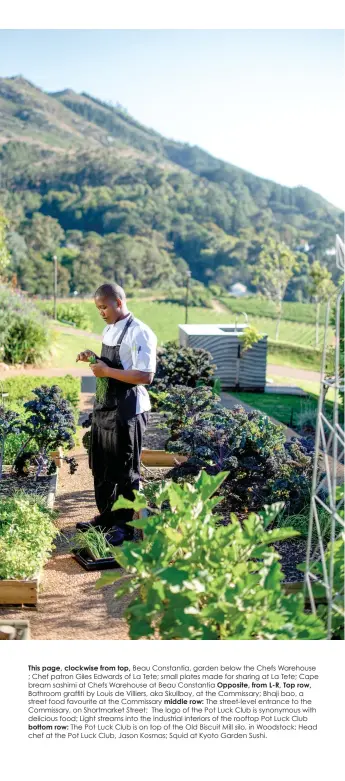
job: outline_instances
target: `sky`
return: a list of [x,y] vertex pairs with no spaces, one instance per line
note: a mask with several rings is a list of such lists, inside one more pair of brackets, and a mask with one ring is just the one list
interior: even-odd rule
[[0,30],[0,75],[6,77],[21,74],[47,92],[70,88],[78,92],[84,91],[103,100],[121,104],[140,122],[169,138],[199,146],[218,157],[265,178],[290,186],[302,185],[319,193],[336,206],[344,208],[344,33],[340,30]]

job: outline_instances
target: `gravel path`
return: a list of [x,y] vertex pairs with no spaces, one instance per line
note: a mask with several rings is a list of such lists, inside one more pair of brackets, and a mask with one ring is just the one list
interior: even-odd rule
[[94,589],[94,585],[101,573],[89,573],[83,570],[68,552],[69,546],[68,538],[72,536],[76,522],[89,519],[96,513],[90,473],[84,448],[79,448],[72,452],[77,457],[79,464],[77,473],[71,477],[65,465],[60,469],[58,496],[55,508],[59,510],[58,525],[64,536],[58,538],[55,553],[44,569],[39,600],[37,608],[12,609],[0,608],[0,619],[29,619],[32,639],[57,640],[128,640],[127,625],[123,617],[123,612],[128,599],[114,600],[115,585],[99,590]]

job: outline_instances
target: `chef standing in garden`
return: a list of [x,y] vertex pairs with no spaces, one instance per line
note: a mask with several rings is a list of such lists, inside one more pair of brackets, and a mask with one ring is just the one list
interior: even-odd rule
[[96,505],[100,514],[89,522],[77,524],[77,528],[85,531],[91,526],[112,530],[111,538],[112,544],[120,544],[123,540],[132,538],[134,529],[125,524],[133,518],[133,510],[111,510],[114,500],[121,495],[128,499],[134,499],[133,490],[139,490],[142,442],[150,408],[150,398],[145,386],[152,382],[156,368],[156,355],[157,339],[151,329],[128,311],[124,289],[116,284],[104,284],[98,288],[95,294],[95,304],[106,325],[102,337],[102,349],[100,358],[88,349],[77,355],[77,361],[88,361],[96,378],[96,397],[93,410],[89,456],[89,463],[93,473]]

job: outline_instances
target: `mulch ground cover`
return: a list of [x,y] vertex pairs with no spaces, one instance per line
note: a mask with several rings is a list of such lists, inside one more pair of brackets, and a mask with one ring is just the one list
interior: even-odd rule
[[42,475],[37,478],[32,474],[26,477],[18,477],[8,468],[6,467],[0,480],[0,497],[7,497],[12,496],[17,490],[22,490],[29,494],[38,496],[42,498],[46,499],[50,491],[52,481],[51,476]]

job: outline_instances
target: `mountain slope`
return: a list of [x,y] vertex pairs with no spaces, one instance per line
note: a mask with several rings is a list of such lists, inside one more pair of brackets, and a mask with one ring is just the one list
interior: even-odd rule
[[163,153],[163,140],[158,134],[144,127],[134,120],[122,110],[111,106],[90,96],[86,93],[78,94],[69,89],[64,91],[50,94],[66,107],[70,110],[106,131],[112,136],[125,143],[147,152]]
[[311,248],[300,260],[300,270],[288,293],[293,297],[306,296],[307,265],[316,258],[328,264],[335,277],[334,263],[325,251],[333,246],[336,232],[344,232],[341,212],[318,195],[305,188],[289,188],[261,178],[214,157],[198,147],[169,140],[133,119],[124,109],[103,102],[85,93],[78,94],[70,90],[47,94],[22,77],[0,79],[0,202],[10,220],[13,265],[24,287],[33,289],[35,272],[29,277],[23,273],[24,258],[29,258],[34,270],[51,258],[49,247],[60,246],[62,260],[70,288],[82,286],[80,269],[72,251],[86,254],[93,262],[91,290],[97,275],[115,275],[114,258],[121,258],[122,273],[141,283],[156,284],[164,279],[182,285],[187,263],[195,277],[205,283],[214,282],[227,285],[240,280],[251,287],[252,270],[268,232],[275,235],[297,250],[305,245]]
[[12,79],[0,79],[0,133],[3,138],[19,138],[25,141],[33,141],[40,142],[53,148],[67,149],[69,145],[82,146],[87,138],[87,142],[92,145],[106,144],[106,132],[84,120],[76,114],[23,78],[19,77]]
[[199,147],[168,140],[154,131],[144,127],[122,110],[98,100],[85,93],[79,95],[70,90],[51,94],[70,109],[113,134],[121,140],[147,152],[155,152],[163,155],[176,164],[189,170],[193,173],[216,183],[221,183],[233,186],[241,180],[248,189],[253,197],[264,194],[273,184],[280,197],[276,200],[303,209],[309,206],[308,200],[312,195],[312,204],[336,213],[338,210],[319,195],[303,187],[290,188],[278,185],[271,181],[253,175],[238,167],[214,157]]

